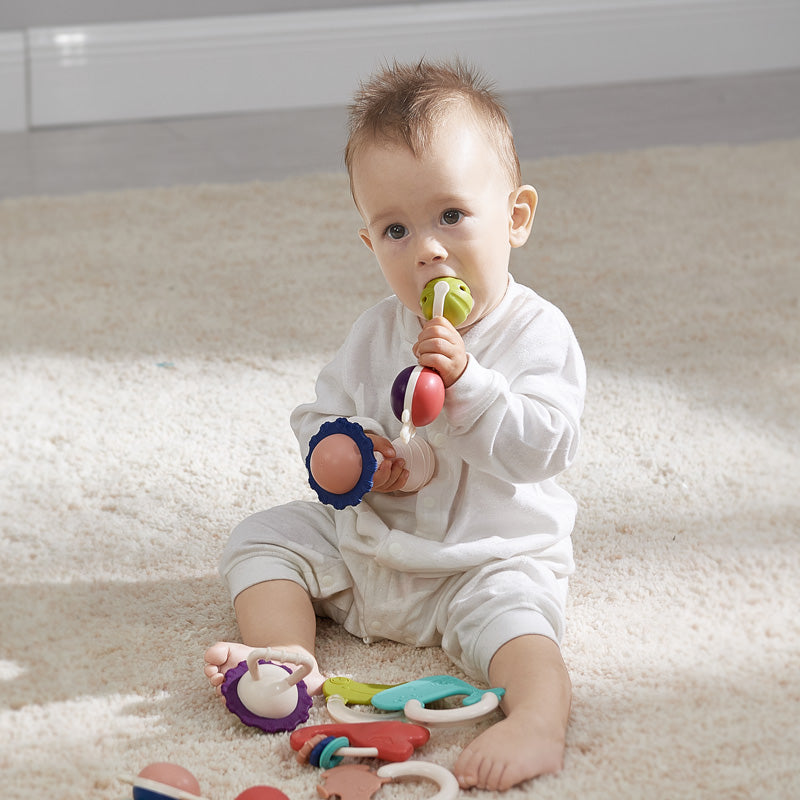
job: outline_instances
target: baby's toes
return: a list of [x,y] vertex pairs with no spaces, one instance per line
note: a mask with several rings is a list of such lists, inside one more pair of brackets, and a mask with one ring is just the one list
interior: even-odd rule
[[207,676],[212,687],[218,687],[222,685],[225,679],[225,675],[218,671],[214,674],[208,674],[208,671],[206,671]]
[[221,674],[218,666],[210,663],[206,662],[204,668],[204,673],[207,678],[212,679],[216,676]]
[[218,642],[206,649],[204,656],[204,660],[206,664],[206,674],[210,676],[208,672],[209,666],[217,671],[225,665],[230,655],[230,646],[224,642]]

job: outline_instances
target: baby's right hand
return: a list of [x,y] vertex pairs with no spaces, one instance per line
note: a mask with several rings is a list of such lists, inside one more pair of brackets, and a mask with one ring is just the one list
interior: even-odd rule
[[367,433],[368,438],[372,441],[374,450],[383,456],[383,460],[379,465],[373,477],[372,492],[389,493],[401,490],[407,481],[409,473],[405,466],[404,459],[396,457],[396,452],[390,441],[386,438],[375,434]]

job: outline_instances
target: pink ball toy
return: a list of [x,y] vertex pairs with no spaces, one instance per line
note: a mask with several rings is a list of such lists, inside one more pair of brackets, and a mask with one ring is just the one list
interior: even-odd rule
[[199,783],[192,773],[180,766],[169,762],[155,762],[142,769],[134,782],[133,795],[134,800],[162,800],[166,798],[178,800],[185,800],[185,798],[201,796]]
[[288,796],[279,790],[268,786],[255,786],[246,790],[237,796],[235,800],[289,800]]
[[396,377],[391,390],[391,401],[392,409],[397,419],[403,421],[403,409],[410,408],[411,422],[415,427],[422,427],[431,423],[437,418],[443,407],[445,399],[445,387],[439,374],[430,368],[418,366],[404,368]]
[[327,437],[316,446],[311,454],[310,465],[311,473],[322,488],[335,495],[342,495],[351,491],[359,481],[362,473],[363,461],[359,448],[353,438],[343,433],[337,433]]

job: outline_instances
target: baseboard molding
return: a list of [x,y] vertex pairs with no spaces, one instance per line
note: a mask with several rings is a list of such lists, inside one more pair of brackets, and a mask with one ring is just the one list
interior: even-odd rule
[[27,125],[26,65],[26,52],[24,35],[19,32],[0,32],[0,131],[16,131],[25,129]]
[[31,29],[27,33],[29,120],[33,127],[345,104],[358,81],[384,60],[459,55],[489,72],[502,91],[731,74],[800,67],[800,0],[623,0],[589,5],[583,0],[544,4],[522,0],[485,0],[478,2],[412,4],[320,11],[56,28]]

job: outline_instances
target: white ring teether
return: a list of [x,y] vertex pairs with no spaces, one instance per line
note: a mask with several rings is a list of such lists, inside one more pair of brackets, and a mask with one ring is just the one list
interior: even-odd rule
[[382,712],[360,711],[351,708],[347,705],[345,700],[339,695],[332,695],[327,698],[326,708],[333,721],[341,724],[360,723],[391,720],[392,719],[398,719],[403,717],[403,711],[391,712]]
[[439,792],[426,800],[453,800],[459,796],[459,785],[454,775],[448,770],[440,765],[423,761],[408,761],[397,763],[388,763],[377,770],[377,776],[392,779],[403,777],[422,777],[433,781],[439,786]]
[[494,692],[485,692],[479,701],[471,705],[458,707],[450,709],[428,709],[417,699],[408,700],[404,707],[404,714],[408,720],[429,727],[444,727],[452,725],[460,725],[465,722],[479,718],[491,712],[499,706],[500,700]]

